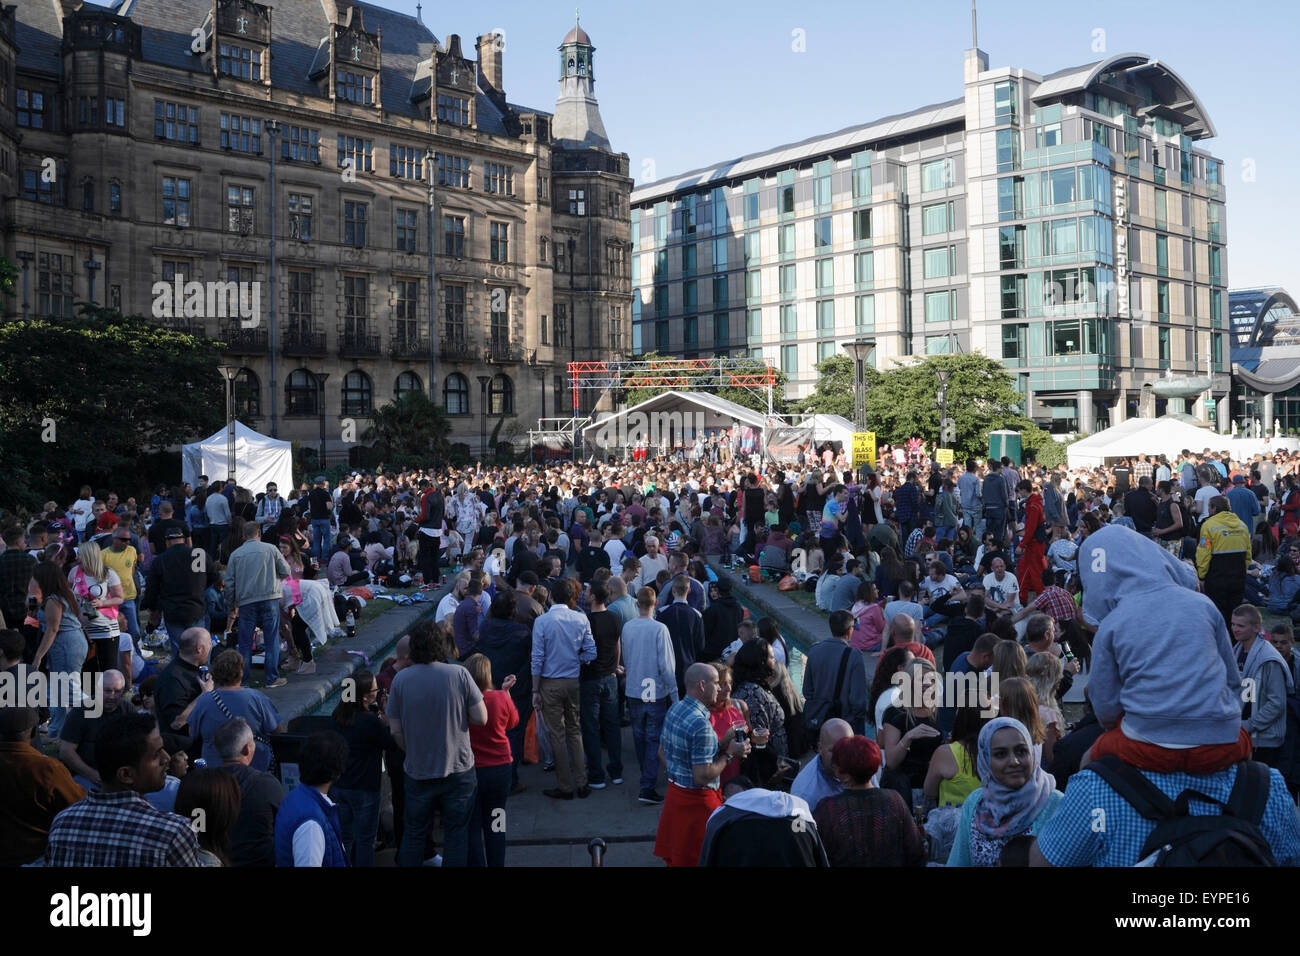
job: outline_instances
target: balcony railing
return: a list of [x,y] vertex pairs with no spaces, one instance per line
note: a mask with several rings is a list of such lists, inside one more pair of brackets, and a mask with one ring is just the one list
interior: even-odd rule
[[447,337],[441,341],[439,349],[439,357],[445,361],[471,363],[478,361],[481,353],[478,346],[461,337]]
[[244,328],[237,321],[224,324],[221,333],[221,337],[225,344],[225,350],[232,353],[245,355],[258,354],[267,354],[269,346],[269,334],[267,328],[263,326]]
[[390,343],[390,356],[397,359],[428,358],[430,352],[429,340],[425,337],[416,336],[394,335]]
[[282,346],[285,356],[301,356],[322,357],[327,354],[326,336],[323,330],[304,328],[290,328],[284,333]]
[[524,359],[524,351],[522,346],[504,339],[489,338],[487,346],[487,360],[494,363],[521,363]]
[[380,341],[378,332],[367,332],[363,330],[344,330],[340,332],[339,345],[339,357],[377,357],[380,353]]

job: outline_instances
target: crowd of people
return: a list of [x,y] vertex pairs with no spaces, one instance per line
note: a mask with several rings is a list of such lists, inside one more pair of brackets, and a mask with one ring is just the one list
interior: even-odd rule
[[[635,774],[637,805],[660,808],[654,853],[670,865],[1124,865],[1191,854],[1174,821],[1149,816],[1192,790],[1191,813],[1216,819],[1198,832],[1229,832],[1223,805],[1242,810],[1236,840],[1201,839],[1194,852],[1210,862],[1300,862],[1298,668],[1290,622],[1300,607],[1300,460],[1284,453],[1239,463],[1209,449],[1073,471],[994,459],[940,467],[914,442],[854,471],[843,448],[804,449],[796,462],[759,469],[719,441],[674,459],[453,468],[312,480],[283,496],[274,484],[254,493],[226,481],[157,489],[148,500],[84,488],[73,505],[0,519],[0,671],[101,675],[94,700],[0,707],[0,857],[6,864],[372,866],[386,776],[394,813],[385,833],[401,865],[500,866],[507,862],[506,803],[525,788],[518,771],[534,736],[554,801],[585,800]],[[282,651],[302,675],[314,670],[313,648],[344,633],[349,587],[374,582],[448,589],[433,614],[403,635],[383,667],[359,672],[329,725],[302,742],[297,786],[285,792],[274,766],[273,736],[286,730],[268,691],[284,685]],[[794,642],[787,622],[751,612],[739,590],[802,590],[827,615],[815,643]],[[1064,706],[1073,681],[1087,680],[1085,703]],[[149,632],[164,634],[171,659],[162,667]],[[636,766],[625,765],[622,729],[630,725]],[[1095,807],[1122,824],[1092,829]]]

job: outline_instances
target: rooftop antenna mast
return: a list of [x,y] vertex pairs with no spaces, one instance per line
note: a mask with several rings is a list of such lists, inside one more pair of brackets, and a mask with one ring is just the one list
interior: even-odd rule
[[971,5],[972,49],[978,49],[977,27],[976,10],[976,0],[972,0]]

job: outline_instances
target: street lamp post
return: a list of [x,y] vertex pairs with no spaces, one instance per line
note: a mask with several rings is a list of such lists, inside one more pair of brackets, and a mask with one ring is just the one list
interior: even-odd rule
[[425,167],[428,180],[428,244],[429,300],[430,372],[429,395],[431,401],[437,403],[436,374],[437,335],[436,330],[436,301],[435,224],[436,208],[435,204],[436,164],[435,150],[431,147],[427,147],[425,153]]
[[[576,363],[576,302],[574,294],[574,264],[576,249],[576,240],[570,236],[567,241],[570,287],[570,301],[568,325],[571,353],[570,363]],[[577,433],[578,397],[576,390],[571,390],[570,394],[571,412],[571,442],[574,462],[578,462],[578,437]]]
[[481,374],[477,376],[481,389],[481,447],[483,456],[486,457],[486,427],[488,384],[491,381],[490,376]]
[[864,338],[844,343],[842,346],[854,361],[854,423],[856,431],[863,432],[867,431],[866,408],[866,364],[875,348],[875,339]]
[[218,366],[218,371],[222,374],[225,384],[227,431],[226,441],[227,447],[227,480],[234,481],[236,477],[234,383],[240,371],[240,366],[223,364]]
[[276,214],[278,202],[276,191],[276,163],[278,148],[278,137],[281,131],[277,120],[271,119],[263,123],[270,142],[270,195],[269,298],[269,355],[271,383],[270,402],[270,433],[273,438],[278,437],[277,394],[277,366],[276,355],[279,344],[277,338],[277,286],[276,282],[277,248]]
[[102,268],[102,263],[95,260],[93,249],[89,253],[87,260],[83,264],[87,269],[89,288],[89,301],[93,306],[95,303],[95,278],[98,270]]
[[23,296],[22,303],[24,320],[29,319],[29,310],[28,279],[30,262],[34,259],[34,255],[31,251],[21,250],[15,253],[22,264]]
[[935,374],[939,383],[940,425],[938,442],[936,448],[948,446],[954,440],[951,423],[946,414],[947,384],[953,370],[945,368],[935,368]]
[[325,382],[330,374],[326,372],[315,373],[318,389],[317,399],[319,420],[319,435],[318,464],[322,471],[325,467],[326,443],[325,406]]

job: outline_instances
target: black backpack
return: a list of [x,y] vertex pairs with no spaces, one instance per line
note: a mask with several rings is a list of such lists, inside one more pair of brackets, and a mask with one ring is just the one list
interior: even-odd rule
[[[1269,767],[1253,760],[1237,763],[1237,776],[1226,804],[1192,789],[1185,790],[1173,801],[1136,769],[1109,755],[1092,762],[1085,769],[1097,773],[1113,790],[1142,816],[1156,824],[1139,853],[1143,862],[1154,855],[1153,865],[1174,867],[1243,866],[1277,866],[1272,850],[1259,827],[1269,795]],[[1219,814],[1191,815],[1188,808],[1191,798],[1215,804],[1223,809]]]

